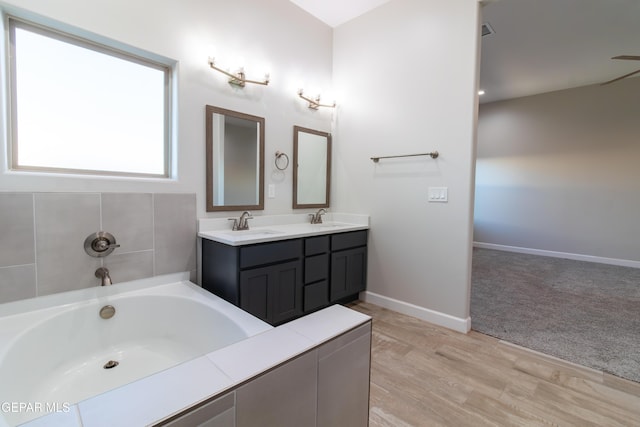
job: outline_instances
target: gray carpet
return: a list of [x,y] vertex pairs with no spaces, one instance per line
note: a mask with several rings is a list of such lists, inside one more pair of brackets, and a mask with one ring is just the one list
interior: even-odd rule
[[485,249],[475,248],[473,254],[471,305],[472,329],[547,354],[635,381],[640,382],[640,269]]

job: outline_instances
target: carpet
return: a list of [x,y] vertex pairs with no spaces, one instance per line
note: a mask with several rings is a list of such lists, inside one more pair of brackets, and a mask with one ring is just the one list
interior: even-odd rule
[[634,381],[640,382],[640,269],[486,249],[474,248],[473,255],[471,305],[472,329],[518,345]]

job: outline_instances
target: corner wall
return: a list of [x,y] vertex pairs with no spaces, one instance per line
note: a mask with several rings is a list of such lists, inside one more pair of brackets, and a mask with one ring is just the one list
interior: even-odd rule
[[[371,215],[367,299],[381,305],[465,332],[470,328],[469,308],[473,183],[474,177],[479,5],[476,0],[453,1],[443,0],[394,0],[334,30],[334,84],[339,101],[334,137],[333,182],[340,183],[334,188],[332,208],[338,211],[367,213]],[[369,158],[373,156],[423,153],[438,150],[441,156],[436,160],[426,157],[382,160],[375,165]],[[431,186],[448,188],[449,203],[428,203],[426,190]]]
[[475,216],[475,240],[490,247],[507,247],[524,248],[537,253],[567,257],[640,267],[639,225],[640,207],[640,169],[637,164],[640,157],[640,123],[638,119],[640,78],[631,78],[606,86],[595,85],[480,105],[479,113]]

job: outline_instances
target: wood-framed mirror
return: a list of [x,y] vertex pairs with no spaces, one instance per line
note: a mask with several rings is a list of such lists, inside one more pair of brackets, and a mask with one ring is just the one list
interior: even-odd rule
[[206,211],[259,210],[264,210],[264,152],[265,148],[264,137],[265,133],[264,128],[265,122],[264,118],[208,105],[206,109]]
[[330,197],[331,153],[332,138],[330,133],[319,131],[298,126],[294,126],[294,144],[293,155],[294,159],[293,182],[293,209],[329,207]]

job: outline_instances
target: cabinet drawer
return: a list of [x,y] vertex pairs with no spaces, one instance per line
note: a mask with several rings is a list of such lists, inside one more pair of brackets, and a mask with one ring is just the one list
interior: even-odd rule
[[277,242],[254,245],[240,248],[240,268],[242,269],[300,258],[302,254],[302,239],[294,239]]
[[313,310],[328,305],[329,301],[329,296],[328,281],[324,280],[313,284],[304,286],[304,312],[306,313]]
[[329,252],[329,236],[320,236],[318,237],[311,237],[305,239],[305,250],[304,252],[306,256],[314,255]]
[[305,258],[304,263],[305,268],[304,273],[304,283],[310,283],[325,279],[328,279],[329,265],[329,254],[323,254]]
[[334,251],[346,249],[355,247],[364,246],[367,244],[367,230],[358,231],[343,233],[335,234],[331,235],[331,250]]

